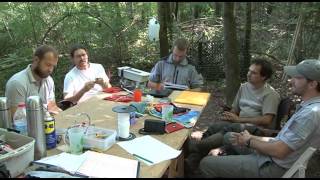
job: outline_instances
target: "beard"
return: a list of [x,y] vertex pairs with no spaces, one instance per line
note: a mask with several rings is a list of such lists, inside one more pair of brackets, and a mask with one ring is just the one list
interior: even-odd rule
[[39,76],[39,77],[45,79],[43,78],[47,78],[50,74],[51,73],[46,73],[42,71],[41,70],[39,66],[37,66],[34,70],[35,74]]

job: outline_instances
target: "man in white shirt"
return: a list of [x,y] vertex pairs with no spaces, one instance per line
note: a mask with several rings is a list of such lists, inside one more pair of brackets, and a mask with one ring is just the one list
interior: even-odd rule
[[70,101],[74,103],[82,102],[101,91],[105,88],[112,87],[107,76],[103,67],[101,64],[94,63],[90,63],[88,59],[88,55],[87,50],[84,46],[80,45],[76,45],[71,48],[70,56],[72,61],[75,66],[66,74],[64,81],[64,87],[63,91],[64,95],[64,100]]

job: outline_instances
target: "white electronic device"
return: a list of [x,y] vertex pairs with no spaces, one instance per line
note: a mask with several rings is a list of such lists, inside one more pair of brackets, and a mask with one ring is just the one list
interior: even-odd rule
[[118,70],[118,75],[121,79],[121,81],[122,86],[125,80],[129,80],[134,82],[136,83],[135,86],[139,86],[141,83],[144,84],[147,82],[148,82],[150,73],[137,69],[126,66],[122,67],[119,67]]

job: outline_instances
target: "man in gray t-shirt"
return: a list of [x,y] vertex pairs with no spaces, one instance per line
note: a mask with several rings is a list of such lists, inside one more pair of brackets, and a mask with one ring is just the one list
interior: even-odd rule
[[225,177],[230,178],[235,177],[248,178],[246,177],[257,178],[261,178],[280,177],[288,170],[307,148],[311,146],[315,148],[320,148],[320,60],[312,60],[304,60],[296,66],[285,66],[284,70],[286,74],[292,77],[290,83],[292,86],[291,91],[295,94],[301,96],[302,102],[295,112],[275,138],[261,137],[253,135],[246,130],[240,133],[234,132],[230,132],[229,141],[235,146],[251,148],[253,153],[245,155],[211,156],[207,156],[200,161],[200,171],[207,177]]
[[43,102],[44,106],[48,108],[49,112],[56,114],[62,110],[57,107],[55,100],[54,87],[54,81],[50,75],[53,71],[58,62],[58,54],[56,50],[52,47],[46,45],[42,45],[36,49],[34,55],[32,64],[25,69],[13,75],[7,82],[6,87],[5,94],[8,100],[9,105],[12,116],[13,117],[19,103],[25,103],[25,100],[30,96],[39,96]]
[[177,39],[174,43],[173,48],[173,52],[169,56],[162,59],[162,60],[158,61],[151,71],[149,78],[148,87],[154,89],[160,90],[164,88],[165,83],[175,84],[182,85],[186,86],[191,89],[201,88],[203,84],[203,79],[201,75],[196,71],[195,66],[191,65],[189,61],[188,61],[186,57],[187,53],[188,43],[186,39],[180,38],[182,39]]
[[212,151],[211,150],[219,147],[223,145],[223,137],[225,133],[231,131],[240,132],[246,129],[253,134],[260,135],[257,126],[272,128],[276,126],[274,121],[280,100],[279,94],[266,82],[272,75],[272,67],[270,63],[263,59],[257,59],[252,62],[247,75],[248,82],[241,85],[233,102],[231,112],[224,112],[222,119],[224,121],[218,121],[210,126],[206,132],[197,131],[192,133],[189,139],[189,150],[190,154],[187,159],[187,164],[191,169],[195,169],[202,158]]

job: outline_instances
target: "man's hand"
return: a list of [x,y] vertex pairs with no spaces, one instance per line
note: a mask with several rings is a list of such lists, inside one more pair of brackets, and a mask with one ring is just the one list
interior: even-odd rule
[[231,143],[231,144],[235,146],[238,145],[238,138],[240,135],[240,133],[234,132],[230,132],[230,135],[229,140]]
[[104,78],[96,78],[95,81],[95,83],[100,85],[101,87],[105,87],[106,82],[102,79]]
[[191,134],[191,138],[196,139],[194,140],[200,141],[202,138],[203,134],[204,133],[200,131],[196,131],[192,133]]
[[224,111],[221,119],[225,121],[230,121],[236,123],[236,122],[240,122],[240,120],[239,116],[238,116],[235,114],[231,112],[225,111]]
[[55,102],[51,101],[48,103],[48,111],[52,114],[57,115],[55,114],[59,114],[59,112],[62,112],[62,109],[61,109],[57,106]]
[[209,157],[210,155],[213,156],[218,156],[219,154],[223,152],[224,151],[220,148],[214,148],[216,149],[211,149],[209,153],[208,152]]
[[95,81],[88,81],[90,82],[86,82],[84,88],[83,86],[83,91],[86,92],[93,88],[95,84]]
[[162,83],[157,83],[156,86],[156,90],[164,90],[165,88],[164,89],[164,84]]
[[251,140],[252,135],[246,130],[240,133],[238,133],[232,132],[230,138],[231,139],[229,139],[233,146],[234,145],[242,146],[246,145],[247,141],[249,141],[250,138]]

